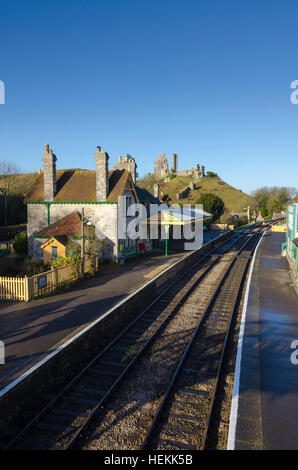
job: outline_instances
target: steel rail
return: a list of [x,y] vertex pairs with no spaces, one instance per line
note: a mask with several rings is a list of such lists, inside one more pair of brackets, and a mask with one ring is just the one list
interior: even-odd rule
[[[203,263],[205,256],[203,256],[189,268],[179,276],[165,289],[133,320],[103,349],[69,382],[67,384],[52,400],[44,406],[40,412],[20,431],[17,434],[4,448],[4,450],[9,450],[17,440],[21,438],[25,432],[32,428],[48,411],[55,406],[59,399],[63,397],[68,390],[80,380],[101,357],[118,342],[120,338],[142,318],[145,314],[148,311],[153,307],[176,285],[178,281],[182,279],[198,265]],[[229,241],[234,238],[236,238],[236,240],[226,248],[230,248],[234,244],[238,242],[240,238],[235,234],[229,239],[224,241],[218,245],[208,253],[212,253],[221,246],[225,245]],[[215,259],[211,266],[213,267],[216,264],[217,260]],[[244,232],[241,238],[242,238],[246,235]]]
[[[75,434],[68,443],[64,450],[72,449],[75,444],[96,414],[98,410],[106,401],[110,396],[118,384],[127,374],[132,368],[158,334],[164,329],[166,325],[172,317],[177,308],[173,308],[175,309],[166,317],[162,323],[148,339],[144,345],[137,354],[131,361],[106,393],[101,399],[87,419],[78,429]],[[183,299],[187,298],[194,286],[201,282],[201,281],[210,271],[218,262],[219,255],[207,268],[202,274],[196,281],[194,285],[184,295]],[[248,238],[238,251],[236,255],[233,255],[233,260],[231,264],[235,261],[238,255],[242,252],[244,248],[251,240],[251,238]],[[228,249],[232,246],[238,242],[248,234],[245,231],[240,238],[236,239],[235,243],[230,244],[225,248]],[[199,260],[193,267],[186,272],[190,272],[194,268],[196,264],[200,264],[201,260]],[[208,254],[209,255],[218,248],[218,246]],[[256,235],[262,230],[262,228],[257,230]],[[174,284],[176,285],[177,281]]]
[[[103,397],[87,419],[76,432],[75,434],[65,448],[67,450],[72,448],[95,415],[100,407],[101,407],[110,396],[116,386],[132,368],[132,367],[136,362],[143,354],[152,341],[157,335],[166,325],[172,316],[173,312],[170,313],[163,322],[140,350],[138,353],[131,361],[122,373]],[[199,278],[195,284],[197,285],[216,264],[217,264],[218,258],[216,258],[207,269]],[[248,238],[238,251],[236,255],[234,255],[231,264],[231,266],[237,257],[243,250],[247,243],[251,241],[251,238]],[[189,297],[190,290],[188,290],[184,297]],[[239,237],[235,242],[236,244],[239,240]],[[212,252],[216,250],[217,246]],[[246,231],[244,235],[247,235]],[[260,231],[258,230],[256,234]]]
[[[172,317],[177,308],[176,306],[166,317],[161,324],[148,339],[146,342],[136,355],[132,359],[120,375],[101,399],[87,419],[77,430],[74,435],[65,447],[65,451],[66,450],[72,449],[75,444],[96,414],[101,406],[105,403],[113,392],[116,387],[132,368],[140,357],[142,356],[148,347],[155,338],[165,327],[169,321]],[[215,258],[207,268],[202,274],[196,281],[194,285],[187,291],[183,297],[183,300],[189,296],[191,290],[201,282],[202,280],[211,270],[218,262],[218,258]],[[235,257],[241,252],[243,248],[250,239],[248,239],[240,249]],[[187,273],[194,269],[196,264],[200,264],[201,260],[200,260],[188,270]],[[212,252],[216,250],[219,247],[217,246]],[[241,238],[247,235],[246,232]],[[238,238],[235,243],[239,242],[239,238]],[[228,246],[229,249],[234,243]],[[186,273],[181,277],[185,277]],[[177,281],[173,284],[176,285]]]
[[[173,374],[163,399],[158,408],[154,416],[150,427],[147,432],[140,450],[148,450],[154,432],[163,412],[169,401],[175,384],[184,363],[194,342],[197,338],[203,324],[211,311],[220,291],[231,272],[233,267],[239,258],[235,256],[219,282],[215,291],[203,313],[190,339],[178,365]],[[240,280],[238,292],[232,306],[232,310],[227,330],[216,376],[216,382],[212,393],[211,402],[211,406],[208,415],[207,422],[205,423],[204,440],[205,444],[210,418],[213,407],[215,394],[217,389],[218,381],[226,345],[230,330],[232,320],[239,297],[242,284],[244,280],[248,264],[249,264],[250,258],[243,258],[240,260],[244,260],[245,266]],[[259,239],[259,231],[252,236],[258,238],[250,251],[253,251]],[[246,241],[245,245],[251,242],[251,238]]]

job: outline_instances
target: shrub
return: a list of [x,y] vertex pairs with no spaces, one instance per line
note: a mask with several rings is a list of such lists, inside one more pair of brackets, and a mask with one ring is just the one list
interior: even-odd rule
[[209,177],[218,177],[218,174],[214,172],[210,171],[207,171],[206,176]]
[[218,196],[212,193],[205,193],[207,194],[202,194],[198,200],[197,199],[196,204],[202,204],[204,210],[212,215],[212,221],[215,221],[214,222],[219,219],[219,217],[223,214],[224,210],[224,203],[222,199]]
[[52,264],[53,268],[57,267],[66,266],[70,266],[72,272],[75,277],[79,277],[80,273],[81,265],[81,260],[80,255],[76,254],[72,254],[74,255],[69,255],[65,257],[57,257],[57,258],[53,260]]
[[77,254],[73,254],[75,255],[71,255],[64,257],[57,257],[57,258],[53,260],[52,265],[54,267],[71,265],[76,263],[80,261],[80,256]]
[[27,235],[25,232],[20,232],[22,233],[17,234],[14,239],[12,245],[15,253],[17,257],[23,258],[27,256],[28,252],[28,248]]
[[261,208],[260,206],[260,212],[262,217],[265,218],[268,216],[268,212],[266,207],[262,206]]
[[246,216],[242,216],[238,218],[238,225],[240,226],[248,224],[248,217]]
[[44,265],[43,260],[32,258],[24,260],[24,267],[25,273],[29,276],[42,273],[47,271],[51,269],[50,265],[48,264]]

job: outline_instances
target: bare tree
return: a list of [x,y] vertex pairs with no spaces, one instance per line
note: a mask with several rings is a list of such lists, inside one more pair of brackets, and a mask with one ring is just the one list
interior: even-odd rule
[[293,198],[298,194],[298,190],[296,188],[286,187],[269,187],[265,186],[253,191],[252,195],[255,199],[257,203],[258,208],[263,216],[272,216],[273,212],[279,212],[284,209],[285,209],[287,201]]
[[7,225],[7,217],[8,209],[12,210],[14,206],[14,202],[16,195],[16,175],[20,173],[20,169],[14,164],[10,163],[6,161],[0,161],[0,201],[2,198],[2,204],[0,202],[0,208],[2,205],[3,214],[2,224]]

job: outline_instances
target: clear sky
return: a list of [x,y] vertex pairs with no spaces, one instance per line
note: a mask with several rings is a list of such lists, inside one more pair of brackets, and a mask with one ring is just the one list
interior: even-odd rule
[[298,78],[298,0],[42,0],[13,0],[0,3],[0,79],[6,84],[5,104],[0,106],[0,159],[15,163],[25,171],[36,171],[41,162],[44,144],[48,142],[57,156],[57,168],[96,168],[93,156],[99,144],[110,156],[110,168],[121,154],[129,153],[135,157],[140,177],[152,169],[158,153],[166,153],[170,164],[172,152],[179,154],[179,169],[186,169],[198,163],[205,165],[206,169],[217,172],[225,181],[247,192],[264,185],[298,186],[298,106],[290,102],[290,83]]

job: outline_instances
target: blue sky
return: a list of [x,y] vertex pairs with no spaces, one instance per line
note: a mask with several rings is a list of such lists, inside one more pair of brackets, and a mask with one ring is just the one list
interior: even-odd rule
[[170,163],[172,153],[179,154],[179,169],[186,169],[200,162],[209,170],[216,171],[225,181],[247,192],[264,185],[298,186],[298,106],[290,102],[290,83],[298,78],[298,2],[289,0],[187,0],[183,1],[169,0],[73,0],[15,1],[0,2],[0,78],[6,85],[6,103],[0,106],[0,159],[16,163],[25,171],[36,171],[40,165],[44,145],[47,141],[58,157],[57,168],[96,168],[93,156],[98,144],[110,154],[110,168],[120,155],[129,153],[135,156],[140,176],[152,170],[158,153],[166,153]]

